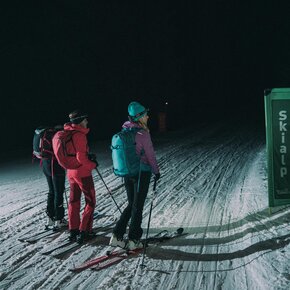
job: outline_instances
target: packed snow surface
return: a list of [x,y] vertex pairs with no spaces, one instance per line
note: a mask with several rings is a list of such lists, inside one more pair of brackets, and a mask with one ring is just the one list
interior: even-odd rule
[[[111,230],[106,231],[91,242],[61,258],[41,253],[67,238],[68,232],[42,238],[34,244],[19,241],[20,238],[31,233],[43,230],[46,219],[45,209],[46,205],[47,186],[45,178],[38,164],[31,164],[30,160],[25,159],[3,164],[0,169],[0,214],[1,218],[0,231],[0,289],[148,289],[242,289],[290,289],[290,225],[290,206],[268,209],[267,177],[265,139],[264,135],[252,129],[237,126],[227,127],[221,125],[209,126],[204,125],[194,129],[153,136],[157,157],[161,170],[161,178],[157,185],[150,226],[150,235],[165,229],[173,231],[180,227],[184,228],[185,235],[148,247],[144,262],[147,267],[140,267],[142,255],[131,257],[115,265],[100,271],[85,270],[79,273],[74,273],[68,270],[87,260],[106,253]],[[108,141],[98,142],[92,147],[98,156],[99,170],[118,204],[123,209],[126,205],[126,195],[121,179],[114,176],[112,169],[111,154]],[[119,218],[119,212],[97,173],[93,171],[97,200],[96,210],[99,214],[94,223],[95,228]],[[152,198],[152,185],[150,189],[144,210],[143,228],[146,230]],[[67,183],[67,196],[69,187]]]

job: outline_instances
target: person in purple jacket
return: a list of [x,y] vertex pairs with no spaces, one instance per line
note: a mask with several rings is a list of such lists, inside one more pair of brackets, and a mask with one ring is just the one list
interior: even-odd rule
[[[140,169],[141,167],[139,186],[138,185],[138,175],[134,177],[124,177],[125,187],[127,192],[128,204],[121,216],[114,229],[109,245],[113,246],[117,246],[131,250],[144,247],[140,241],[143,231],[141,227],[142,221],[143,208],[148,191],[152,172],[157,181],[160,177],[159,169],[150,135],[149,129],[147,124],[149,116],[147,115],[148,110],[138,102],[131,102],[128,107],[129,120],[124,123],[122,127],[125,129],[135,127],[140,129],[136,134],[135,140],[136,144],[136,153],[140,156],[141,162]],[[125,235],[127,225],[130,219],[131,219],[129,227],[128,237],[129,239],[127,245],[123,239],[124,233]]]

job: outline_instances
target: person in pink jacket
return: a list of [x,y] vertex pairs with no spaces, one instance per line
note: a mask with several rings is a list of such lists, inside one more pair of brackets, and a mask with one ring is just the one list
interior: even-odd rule
[[[70,186],[70,195],[68,213],[69,220],[70,240],[75,241],[82,244],[84,240],[88,239],[92,231],[93,221],[93,215],[96,203],[95,190],[92,175],[92,170],[96,168],[97,164],[89,159],[89,149],[87,139],[87,135],[89,131],[88,124],[88,116],[77,111],[75,111],[69,114],[70,122],[64,125],[64,130],[72,131],[72,142],[67,143],[67,148],[68,152],[75,152],[76,158],[80,165],[77,169],[67,169],[67,175]],[[81,195],[82,191],[84,193],[85,201],[85,206],[81,219],[80,217]]]
[[[140,174],[133,177],[124,177],[125,187],[127,192],[128,204],[122,213],[118,222],[113,230],[113,233],[109,243],[112,246],[117,246],[131,250],[142,247],[143,245],[140,241],[143,231],[141,227],[144,203],[148,192],[151,176],[153,172],[155,180],[159,180],[160,176],[159,167],[157,163],[155,154],[147,122],[149,117],[144,106],[137,102],[131,102],[128,107],[129,121],[127,121],[122,125],[123,130],[129,130],[133,128],[139,128],[135,138],[136,146],[136,152],[140,159]],[[123,239],[129,219],[130,220],[128,236],[129,239],[127,244]]]

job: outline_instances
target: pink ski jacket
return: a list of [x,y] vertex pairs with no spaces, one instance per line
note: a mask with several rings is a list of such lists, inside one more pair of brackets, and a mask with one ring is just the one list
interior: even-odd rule
[[[157,163],[156,157],[151,139],[150,133],[145,130],[138,124],[133,122],[127,121],[121,126],[126,129],[127,128],[131,128],[135,127],[137,128],[141,128],[141,130],[136,133],[135,141],[136,143],[136,152],[140,157],[141,155],[141,170],[146,171],[150,171],[154,173],[155,174],[159,173],[159,167]],[[145,152],[142,155],[141,152]]]
[[[67,172],[67,176],[70,177],[85,177],[90,176],[93,169],[95,169],[96,165],[96,164],[88,159],[88,155],[89,149],[87,141],[87,135],[89,131],[89,128],[84,128],[76,124],[68,123],[67,122],[64,126],[64,130],[68,130],[75,131],[75,132],[72,136],[72,141],[73,141],[70,146],[74,147],[73,148],[72,151],[75,151],[77,161],[82,165],[76,169],[68,169]],[[68,145],[69,146],[69,142]]]

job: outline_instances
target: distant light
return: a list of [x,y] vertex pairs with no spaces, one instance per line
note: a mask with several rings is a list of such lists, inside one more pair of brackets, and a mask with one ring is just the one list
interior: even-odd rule
[[165,102],[165,105],[168,105],[168,102]]

